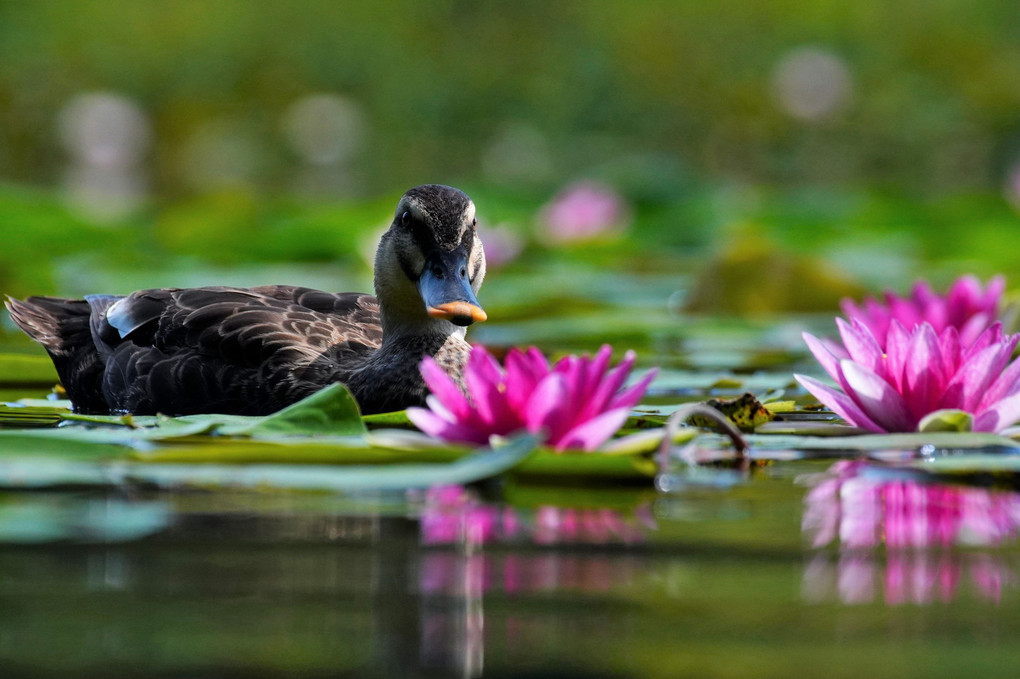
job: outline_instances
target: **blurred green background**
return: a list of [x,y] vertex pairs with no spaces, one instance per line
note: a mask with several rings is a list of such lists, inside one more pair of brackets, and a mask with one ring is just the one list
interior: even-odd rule
[[[371,251],[402,190],[427,181],[457,185],[473,195],[495,266],[481,300],[516,318],[553,286],[569,308],[602,303],[627,285],[592,286],[590,281],[623,275],[644,305],[738,314],[834,309],[839,296],[891,286],[901,290],[921,275],[939,285],[961,272],[1015,276],[1020,192],[1020,3],[941,0],[849,3],[832,0],[679,2],[494,2],[391,0],[371,2],[185,1],[168,3],[117,0],[102,2],[1,2],[0,18],[0,290],[8,294],[122,292],[139,287],[288,282],[339,290],[369,287]],[[582,236],[563,231],[549,211],[582,180],[613,202],[611,224]],[[14,330],[5,316],[0,327],[11,341]]]

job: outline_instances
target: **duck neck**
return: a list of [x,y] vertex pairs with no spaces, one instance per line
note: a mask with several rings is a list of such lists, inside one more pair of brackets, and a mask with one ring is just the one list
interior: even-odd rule
[[448,322],[429,318],[430,324],[389,324],[383,316],[383,338],[381,347],[345,380],[361,406],[363,413],[386,412],[424,404],[428,390],[418,368],[424,356],[430,356],[463,388],[462,370],[470,348],[465,339],[465,329]]

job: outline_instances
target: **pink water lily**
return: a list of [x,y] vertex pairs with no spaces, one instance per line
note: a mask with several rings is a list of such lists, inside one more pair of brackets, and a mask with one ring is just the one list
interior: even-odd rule
[[969,345],[987,328],[997,321],[1005,285],[1004,279],[1000,276],[994,277],[984,288],[976,277],[968,275],[958,278],[944,295],[936,294],[926,282],[920,281],[915,284],[910,297],[901,297],[889,291],[884,293],[884,302],[869,297],[860,305],[849,299],[842,300],[841,308],[849,319],[854,319],[868,327],[880,346],[884,348],[891,323],[894,319],[909,330],[922,323],[929,323],[938,334],[950,326],[957,329],[962,345]]
[[587,240],[625,229],[629,220],[629,212],[625,201],[619,194],[609,187],[598,183],[583,181],[569,186],[551,200],[541,211],[539,217],[545,228],[544,235],[550,240],[556,242],[566,242]]
[[1020,335],[1003,336],[1001,324],[996,323],[977,336],[971,344],[965,344],[956,328],[951,326],[938,333],[927,321],[908,331],[897,319],[890,322],[884,350],[866,324],[855,319],[848,323],[842,319],[837,320],[846,358],[812,335],[803,334],[808,347],[839,388],[833,388],[809,376],[795,375],[796,379],[819,400],[851,424],[876,432],[914,432],[925,415],[944,409],[965,411],[973,416],[972,431],[999,432],[1020,419],[1020,360],[1009,363]]
[[428,356],[423,361],[420,369],[431,394],[427,399],[428,408],[408,408],[408,418],[425,433],[446,440],[485,445],[492,435],[508,435],[518,431],[545,432],[547,442],[559,452],[571,447],[594,451],[620,429],[632,408],[639,402],[655,374],[654,369],[628,389],[622,387],[636,360],[630,351],[616,368],[609,370],[611,348],[606,344],[593,356],[565,356],[551,368],[545,357],[534,346],[525,351],[511,349],[507,356],[505,369],[481,346],[473,347],[464,372],[468,396],[461,392],[452,379]]

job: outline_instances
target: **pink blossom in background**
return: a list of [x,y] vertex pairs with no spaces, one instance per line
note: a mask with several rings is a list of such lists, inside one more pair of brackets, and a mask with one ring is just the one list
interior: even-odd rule
[[1000,309],[1006,281],[1000,275],[994,278],[984,287],[975,276],[964,276],[957,279],[943,296],[935,293],[925,281],[915,283],[910,297],[901,297],[890,291],[883,293],[884,301],[869,297],[859,304],[848,298],[841,301],[841,307],[849,320],[855,320],[866,326],[875,338],[881,348],[885,348],[888,334],[892,321],[897,321],[908,331],[923,323],[928,323],[938,334],[950,326],[958,330],[960,343],[968,346],[987,328],[999,320]]
[[600,236],[621,231],[627,227],[630,217],[629,210],[624,199],[616,192],[607,186],[593,182],[584,181],[570,185],[554,197],[540,212],[539,219],[549,240],[559,243],[586,240]]
[[939,334],[927,321],[908,330],[896,318],[891,321],[883,349],[867,325],[856,319],[847,322],[836,319],[844,345],[838,350],[806,332],[804,338],[813,354],[839,388],[834,388],[808,376],[795,375],[796,379],[820,401],[849,423],[874,432],[914,432],[922,418],[937,410],[949,409],[965,411],[973,416],[972,431],[999,432],[1020,419],[1020,361],[1009,362],[1020,335],[1003,336],[1001,325],[996,323],[986,329],[970,343],[964,343],[955,326],[948,326]]
[[624,389],[623,385],[634,364],[635,354],[629,351],[618,367],[609,370],[611,347],[605,345],[593,356],[565,356],[552,367],[534,346],[523,352],[513,347],[507,355],[505,369],[481,346],[474,346],[464,371],[465,382],[469,395],[465,395],[430,356],[421,363],[422,374],[431,392],[427,399],[428,408],[408,408],[407,417],[425,433],[443,440],[485,445],[493,435],[505,436],[516,432],[545,433],[547,443],[559,452],[571,448],[593,451],[610,438],[625,422],[631,410],[642,398],[656,371],[652,370],[633,386]]
[[477,230],[483,244],[487,267],[498,268],[515,260],[524,249],[524,239],[512,228],[505,226],[484,226],[480,225]]

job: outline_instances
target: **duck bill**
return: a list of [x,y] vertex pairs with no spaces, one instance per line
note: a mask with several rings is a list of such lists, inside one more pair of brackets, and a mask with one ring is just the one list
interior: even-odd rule
[[487,315],[479,305],[466,274],[467,258],[463,253],[457,252],[436,251],[426,260],[426,264],[417,284],[418,289],[430,317],[447,320],[459,326],[468,326],[475,322],[486,321]]

